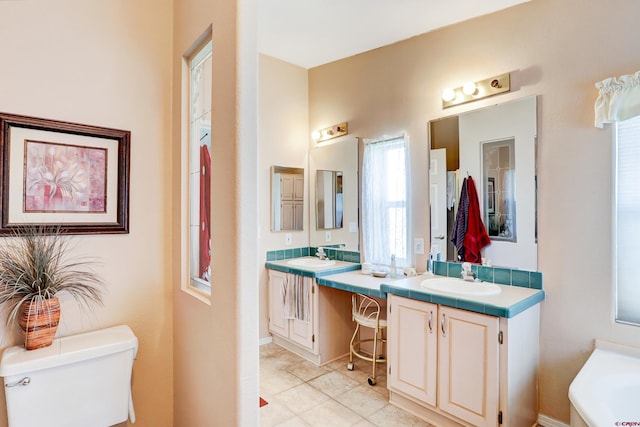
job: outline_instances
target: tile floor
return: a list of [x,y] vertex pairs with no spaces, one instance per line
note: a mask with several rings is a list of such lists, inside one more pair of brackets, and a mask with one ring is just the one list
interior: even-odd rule
[[380,363],[377,372],[377,385],[373,386],[368,385],[367,380],[371,372],[370,363],[354,357],[355,368],[352,372],[346,369],[348,357],[336,361],[319,367],[273,343],[260,346],[260,395],[269,403],[260,409],[261,427],[280,426],[336,427],[343,426],[372,427],[391,427],[408,426],[431,427],[426,422],[389,404],[385,365]]

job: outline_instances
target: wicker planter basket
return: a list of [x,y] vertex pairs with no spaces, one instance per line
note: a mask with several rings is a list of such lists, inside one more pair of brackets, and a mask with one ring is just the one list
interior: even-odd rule
[[51,345],[56,334],[60,317],[60,306],[58,298],[54,297],[52,298],[43,300],[28,302],[22,304],[18,322],[24,336],[24,345],[27,350],[32,350],[49,346]]

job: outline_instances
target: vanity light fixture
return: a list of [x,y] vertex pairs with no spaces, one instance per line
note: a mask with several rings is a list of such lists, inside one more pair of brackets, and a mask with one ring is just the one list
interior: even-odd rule
[[342,136],[348,134],[348,122],[344,122],[319,130],[313,131],[311,137],[318,143],[334,138]]
[[510,91],[510,73],[504,73],[490,78],[475,82],[466,82],[463,86],[453,89],[445,89],[442,93],[442,102],[443,108],[446,108],[478,100],[498,94]]
[[468,82],[463,85],[462,90],[462,91],[465,95],[470,96],[475,95],[478,90],[476,84],[473,82]]

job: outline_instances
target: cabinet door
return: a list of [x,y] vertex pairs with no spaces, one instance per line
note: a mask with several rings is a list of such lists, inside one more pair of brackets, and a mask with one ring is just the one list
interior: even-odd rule
[[290,332],[289,335],[291,340],[313,351],[315,342],[314,331],[314,315],[313,308],[314,304],[313,299],[315,296],[313,279],[305,276],[303,279],[305,286],[309,286],[310,291],[308,294],[306,304],[309,310],[309,321],[307,322],[296,319],[291,319],[289,328]]
[[294,221],[293,226],[294,224],[294,230],[303,230],[303,223],[304,203],[301,201],[295,201],[293,204],[293,213]]
[[296,200],[300,200],[301,202],[304,198],[304,176],[302,175],[294,175],[293,184],[293,198]]
[[281,230],[295,230],[294,201],[281,201]]
[[290,174],[281,174],[280,186],[281,188],[281,200],[294,200],[295,183],[295,179],[296,175]]
[[499,389],[498,372],[498,318],[457,309],[439,306],[439,336],[438,349],[439,371],[439,408],[478,427],[497,425]]
[[389,365],[388,386],[431,405],[436,406],[437,364],[437,348],[438,324],[437,305],[396,296],[389,294],[388,311],[388,361]]
[[269,270],[269,328],[270,332],[278,334],[287,338],[289,334],[289,320],[284,318],[284,308],[285,286],[286,274],[275,270]]

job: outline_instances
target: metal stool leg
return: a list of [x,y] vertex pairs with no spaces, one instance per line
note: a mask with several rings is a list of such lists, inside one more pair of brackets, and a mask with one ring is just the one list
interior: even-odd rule
[[372,376],[368,378],[368,383],[372,386],[376,384],[376,374],[377,352],[377,337],[378,333],[377,330],[374,330],[373,344],[372,363]]
[[356,327],[354,331],[354,333],[350,342],[349,361],[347,368],[348,370],[353,371],[354,369],[353,358],[354,350],[353,346],[357,336],[358,336],[359,327],[360,325],[356,323]]

